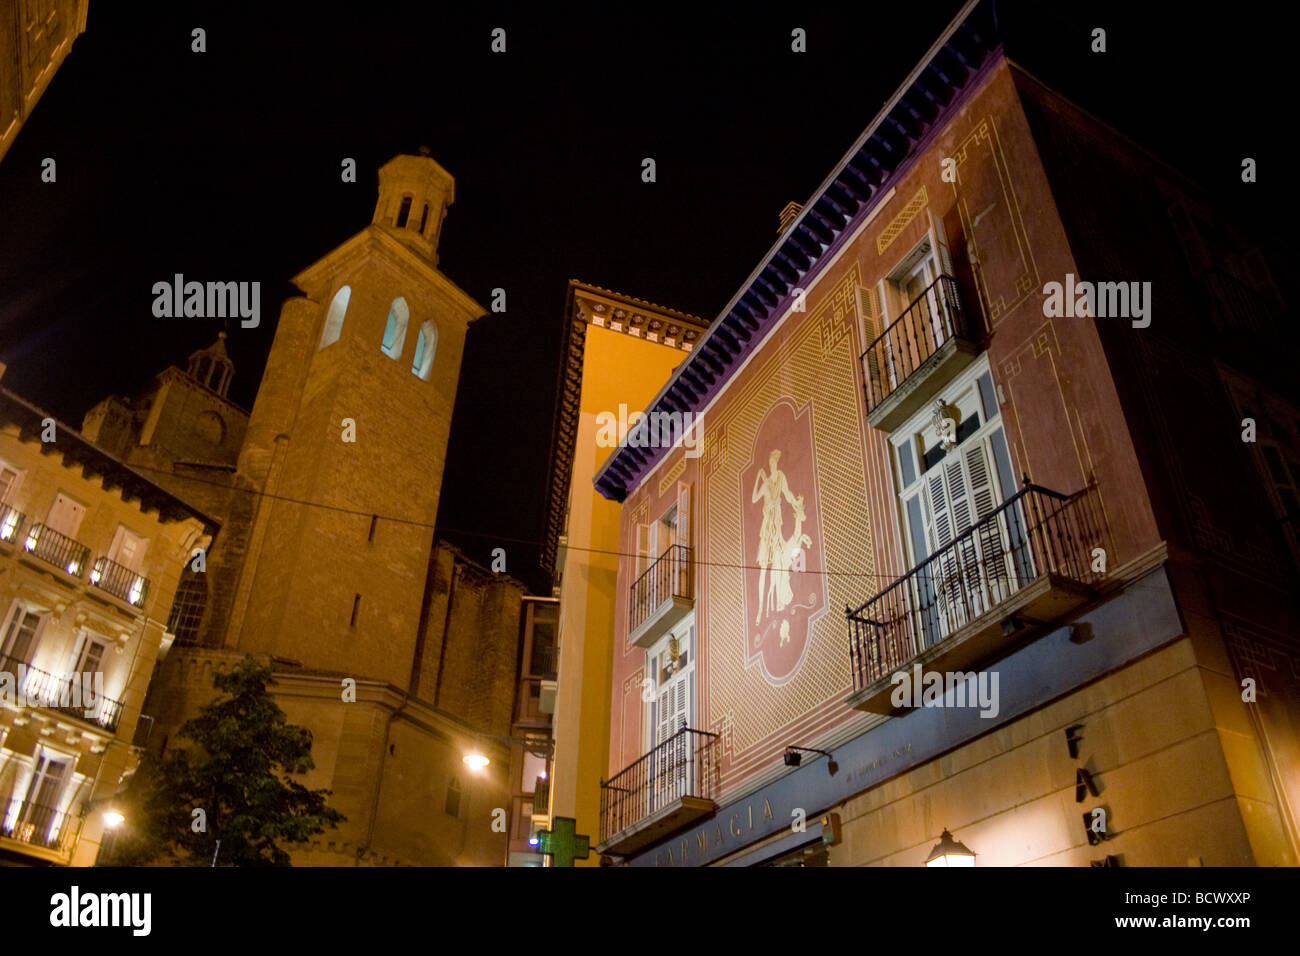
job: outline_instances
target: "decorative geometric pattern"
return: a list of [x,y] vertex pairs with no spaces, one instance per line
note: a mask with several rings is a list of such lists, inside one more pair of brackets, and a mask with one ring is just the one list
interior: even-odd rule
[[923,185],[919,190],[897,215],[891,220],[877,237],[877,246],[878,254],[883,254],[908,225],[925,209],[928,203],[927,189]]
[[[976,280],[986,307],[989,324],[994,325],[1029,295],[1038,294],[1042,286],[1019,208],[1018,200],[994,121],[987,117],[957,146],[952,155],[957,165],[957,181],[952,185]],[[987,260],[1001,263],[1019,261],[1020,269],[1005,287],[989,288],[987,276],[978,265]],[[982,252],[981,235],[996,246]]]
[[[826,575],[827,609],[859,603],[874,581],[873,532],[861,516],[869,513],[861,439],[864,430],[851,331],[854,291],[861,281],[855,265],[805,318],[795,312],[762,352],[745,377],[737,381],[705,418],[710,444],[721,434],[746,454],[707,456],[702,480],[701,541],[707,543],[707,575],[701,575],[701,712],[704,726],[725,728],[730,739],[722,744],[723,787],[752,768],[753,761],[768,759],[781,741],[806,738],[846,717],[842,702],[850,689],[843,616],[825,612],[809,624],[808,648],[798,670],[782,686],[772,686],[758,666],[747,667],[743,567],[755,563],[742,542],[742,516],[753,504],[737,492],[759,427],[771,408],[782,399],[811,408],[815,471],[821,506],[822,543],[825,567],[865,572],[868,577]],[[828,330],[838,310],[840,331]]]

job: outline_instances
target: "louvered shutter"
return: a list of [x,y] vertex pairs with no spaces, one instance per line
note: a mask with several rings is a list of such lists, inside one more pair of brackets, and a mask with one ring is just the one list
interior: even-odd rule
[[[936,345],[940,345],[955,334],[955,316],[950,313],[950,303],[947,297],[947,290],[942,282],[937,282],[931,295],[933,312],[936,321],[935,340]],[[932,211],[927,210],[930,222],[929,232],[931,247],[934,252],[934,270],[936,278],[940,275],[953,276],[953,268],[942,222]]]
[[[898,358],[896,354],[896,344],[890,335],[886,335],[891,320],[887,306],[886,283],[883,279],[878,282],[876,301],[880,307],[879,320],[879,334],[883,336],[878,348],[878,354],[884,376],[880,393],[882,396],[890,394],[898,384],[899,377]],[[897,319],[905,305],[899,307],[892,319]]]
[[955,536],[949,495],[942,464],[932,470],[925,478],[929,525],[928,531],[931,541],[931,554],[938,557],[927,565],[929,572],[935,579],[932,583],[939,614],[940,632],[932,636],[932,640],[940,639],[950,631],[949,623],[960,600],[960,582],[957,578],[958,567],[956,554],[948,548]]
[[980,564],[979,573],[971,576],[971,586],[981,588],[982,611],[1008,596],[1010,585],[1006,560],[1008,550],[1003,520],[984,521],[997,510],[998,505],[988,449],[983,440],[966,449],[963,456],[974,510],[973,518],[976,523],[980,523],[974,544],[978,549]]
[[862,352],[866,356],[863,372],[867,379],[866,386],[869,395],[877,402],[885,393],[884,385],[881,378],[881,344],[876,341],[882,329],[879,301],[876,291],[868,287],[859,287],[857,293]]

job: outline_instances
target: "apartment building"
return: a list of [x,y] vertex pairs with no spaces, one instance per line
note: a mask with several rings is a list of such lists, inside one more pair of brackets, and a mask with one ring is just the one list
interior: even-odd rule
[[809,200],[648,406],[646,422],[703,413],[703,455],[643,433],[621,443],[596,474],[595,489],[621,506],[610,687],[609,750],[597,850],[622,865],[1295,865],[1300,782],[1295,525],[1296,385],[1274,347],[1287,308],[1264,246],[1177,173],[1031,76],[1007,55],[990,0],[973,0],[960,13]]

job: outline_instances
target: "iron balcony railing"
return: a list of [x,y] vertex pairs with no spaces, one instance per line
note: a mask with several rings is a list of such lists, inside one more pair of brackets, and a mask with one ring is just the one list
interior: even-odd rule
[[14,798],[9,801],[4,816],[0,820],[0,836],[67,854],[74,846],[79,830],[80,817],[52,806],[37,804],[21,798]]
[[716,734],[688,728],[684,728],[601,786],[600,837],[601,843],[686,796],[711,799],[717,788],[719,769],[715,757]]
[[89,549],[79,542],[66,536],[43,524],[34,524],[28,532],[24,546],[25,550],[41,560],[62,570],[73,577],[80,577],[84,571],[89,555]]
[[549,793],[550,783],[548,777],[538,776],[535,780],[532,800],[534,815],[546,815],[549,811]]
[[108,732],[114,732],[120,720],[123,708],[121,702],[98,693],[102,685],[102,678],[97,682],[91,673],[77,673],[66,676],[58,676],[31,666],[21,659],[6,657],[0,660],[0,673],[13,675],[15,693],[19,696],[21,703],[59,712],[77,719],[92,722]]
[[693,598],[693,570],[691,549],[683,545],[673,545],[637,578],[630,591],[629,616],[629,633],[633,632],[652,616],[663,602],[673,597]]
[[1092,583],[1101,576],[1093,570],[1092,549],[1104,546],[1105,538],[1094,485],[1068,496],[1026,482],[1024,488],[999,508],[861,606],[846,611],[850,632],[850,659],[855,691],[867,688],[991,610],[1046,573],[1053,573],[1080,583]]
[[0,543],[12,544],[19,540],[19,536],[26,516],[9,505],[1,505],[0,510]]
[[878,338],[869,345],[861,357],[863,372],[866,408],[869,413],[892,393],[928,359],[952,338],[968,338],[967,320],[961,308],[955,279],[944,273],[927,287]]
[[150,586],[150,580],[139,573],[115,562],[106,557],[101,557],[96,560],[89,577],[92,585],[113,595],[138,608],[143,608]]

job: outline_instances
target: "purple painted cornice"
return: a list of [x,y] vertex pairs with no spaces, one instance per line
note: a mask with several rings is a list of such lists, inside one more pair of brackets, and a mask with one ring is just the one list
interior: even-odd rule
[[[724,389],[737,370],[793,302],[795,287],[807,288],[804,279],[821,271],[897,181],[901,179],[942,127],[1000,59],[1001,45],[994,0],[970,0],[773,246],[645,411],[699,411]],[[623,444],[611,454],[594,478],[595,489],[606,498],[621,502],[669,450],[665,448],[638,448]]]

